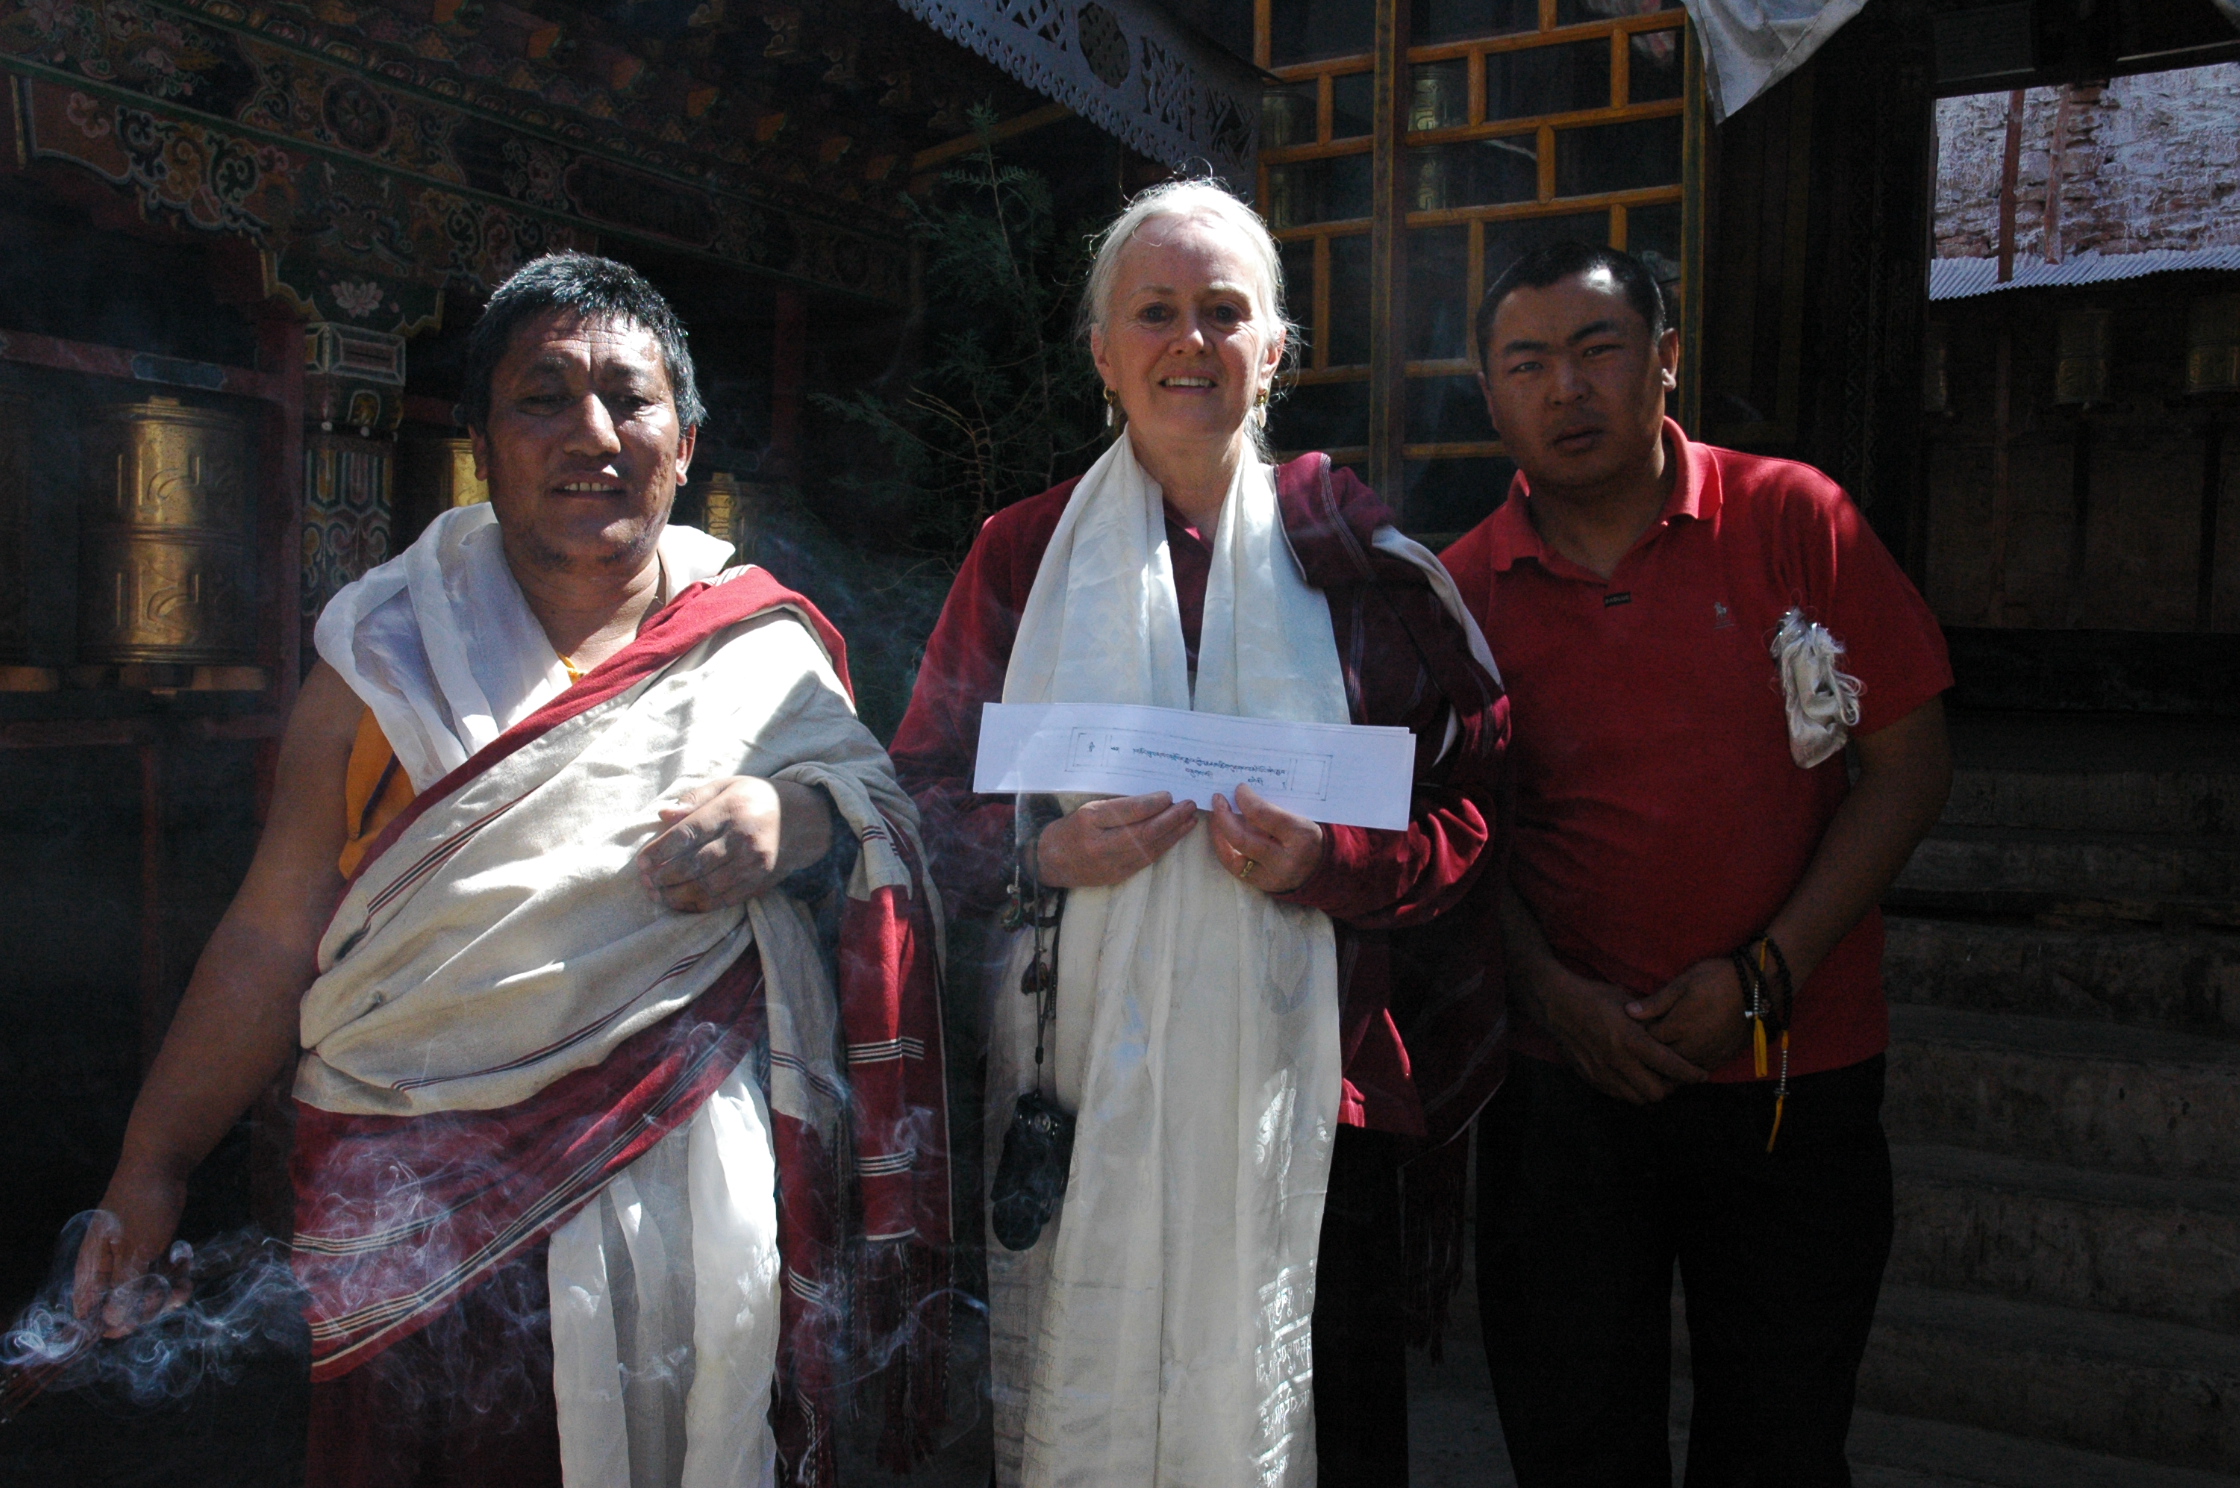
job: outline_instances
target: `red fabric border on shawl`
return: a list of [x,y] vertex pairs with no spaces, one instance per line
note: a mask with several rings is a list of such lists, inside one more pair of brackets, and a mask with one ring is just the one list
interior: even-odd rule
[[[346,1116],[297,1103],[296,1147],[291,1162],[299,1219],[295,1261],[314,1334],[313,1380],[336,1378],[425,1325],[506,1261],[550,1234],[622,1168],[683,1123],[764,1036],[766,1016],[759,954],[751,949],[689,1007],[627,1041],[597,1067],[572,1073],[512,1108],[414,1117]],[[773,1416],[786,1480],[816,1488],[835,1481],[832,1427],[841,1357],[856,1353],[855,1374],[883,1375],[890,1403],[883,1456],[901,1467],[933,1445],[945,1399],[951,1227],[945,1087],[936,944],[922,863],[891,824],[880,831],[910,868],[917,892],[888,887],[842,908],[838,992],[851,1090],[843,1093],[852,1146],[830,1153],[812,1126],[772,1111],[780,1183],[781,1341]],[[364,864],[384,854],[425,810],[550,729],[654,676],[710,636],[777,608],[793,609],[813,630],[850,693],[844,640],[810,602],[756,569],[726,581],[689,587],[650,621],[631,644],[418,797],[369,847]]]

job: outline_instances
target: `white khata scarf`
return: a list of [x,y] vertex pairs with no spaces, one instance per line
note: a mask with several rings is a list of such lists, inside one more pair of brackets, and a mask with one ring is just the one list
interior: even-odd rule
[[[322,613],[315,631],[316,649],[370,708],[416,791],[423,791],[569,686],[570,678],[506,564],[496,515],[488,503],[445,511],[402,553],[339,591]],[[657,549],[662,568],[661,603],[693,584],[717,576],[729,560],[733,546],[698,529],[666,526]]]
[[[832,1044],[830,1027],[793,1035],[794,1013],[831,1023],[833,998],[802,914],[757,902],[742,912],[676,916],[646,902],[627,863],[657,825],[642,803],[662,790],[740,769],[740,738],[756,738],[763,772],[823,785],[868,812],[847,764],[892,788],[888,771],[807,627],[779,617],[656,682],[642,707],[602,709],[515,754],[487,780],[428,817],[354,885],[337,923],[421,857],[420,838],[439,838],[493,789],[501,800],[542,785],[445,864],[450,879],[418,890],[400,913],[449,929],[392,937],[419,952],[409,965],[362,953],[328,967],[306,997],[300,1097],[328,1109],[399,1113],[511,1105],[688,1001],[750,942],[760,942],[774,1037],[814,1048]],[[569,1488],[753,1488],[774,1481],[775,1443],[767,1420],[779,1335],[776,1175],[770,1105],[786,1106],[788,1071],[779,1069],[772,1101],[742,1066],[683,1125],[628,1167],[552,1235],[547,1258],[561,1455]],[[570,685],[565,670],[507,567],[490,507],[446,511],[407,551],[341,591],[320,616],[317,649],[371,709],[417,789],[425,790]],[[664,599],[721,571],[732,546],[691,528],[669,526],[660,541]],[[642,986],[647,964],[680,974],[589,1043],[556,1035],[545,1024],[587,1021],[582,1007]],[[395,1096],[397,1064],[496,1070]],[[695,718],[728,754],[694,756]],[[803,758],[845,762],[779,768],[787,746]],[[566,913],[529,913],[550,898],[571,894]],[[794,967],[817,985],[791,986]]]
[[[1203,822],[1153,867],[1114,887],[1070,890],[1059,935],[1053,1093],[1078,1118],[1070,1181],[1057,1217],[1028,1252],[989,1247],[998,1478],[1008,1488],[1109,1488],[1113,1485],[1312,1485],[1315,1475],[1310,1332],[1317,1250],[1340,1094],[1339,991],[1332,923],[1320,912],[1282,904],[1238,882],[1217,861]],[[1271,470],[1253,461],[1240,470],[1210,541],[1213,551],[1193,698],[1160,494],[1122,436],[1077,485],[1041,562],[1008,665],[1005,703],[1131,703],[1319,723],[1351,721],[1326,598],[1306,583],[1283,530]],[[996,984],[989,1059],[990,1173],[1017,1096],[1035,1084],[1033,1001],[1017,991],[1031,945],[1017,946]]]

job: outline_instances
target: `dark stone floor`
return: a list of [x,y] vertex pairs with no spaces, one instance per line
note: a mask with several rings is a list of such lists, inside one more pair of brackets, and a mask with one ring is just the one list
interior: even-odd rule
[[240,1373],[230,1381],[208,1380],[183,1400],[150,1406],[136,1405],[122,1389],[109,1385],[46,1393],[0,1429],[0,1483],[12,1488],[271,1488],[293,1488],[302,1482],[302,1452],[308,1392],[301,1355],[275,1350],[240,1360]]
[[[232,1378],[205,1377],[179,1401],[136,1406],[114,1384],[48,1393],[0,1428],[0,1488],[300,1488],[305,1400],[301,1336],[283,1336],[275,1346],[236,1351]],[[1967,1428],[1861,1413],[1850,1445],[1859,1488],[2240,1488],[2239,1479],[2098,1457]],[[1476,1323],[1474,1289],[1466,1282],[1455,1303],[1443,1360],[1435,1365],[1419,1351],[1409,1357],[1411,1488],[1514,1488]],[[949,1444],[907,1481],[882,1473],[873,1464],[871,1421],[843,1425],[843,1482],[877,1488],[984,1488],[990,1451],[985,1404],[976,1398],[977,1345],[969,1330],[960,1338]],[[1675,1385],[1671,1435],[1674,1464],[1684,1462],[1690,1393],[1684,1378]]]

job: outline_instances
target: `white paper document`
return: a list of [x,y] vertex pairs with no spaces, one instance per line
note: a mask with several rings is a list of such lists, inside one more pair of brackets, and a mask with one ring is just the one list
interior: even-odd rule
[[1412,733],[1404,727],[1299,723],[1136,705],[1013,705],[985,703],[973,789],[983,795],[1031,792],[1133,795],[1163,790],[1208,809],[1216,792],[1232,800],[1239,783],[1248,783],[1272,803],[1320,822],[1384,829],[1404,829],[1408,823],[1415,747]]

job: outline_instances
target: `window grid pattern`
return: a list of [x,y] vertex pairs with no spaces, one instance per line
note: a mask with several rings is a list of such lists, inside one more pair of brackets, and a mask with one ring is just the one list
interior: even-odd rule
[[[1470,320],[1487,283],[1516,255],[1550,238],[1594,235],[1644,255],[1658,270],[1679,323],[1685,20],[1676,0],[1538,0],[1508,1],[1488,34],[1445,36],[1409,48],[1400,98],[1407,124],[1398,165],[1408,249],[1407,435],[1403,449],[1412,488],[1435,461],[1500,459],[1502,452],[1477,401]],[[1308,342],[1276,432],[1280,444],[1327,449],[1340,464],[1364,461],[1367,445],[1339,442],[1365,423],[1369,380],[1366,263],[1370,218],[1372,53],[1271,66],[1280,81],[1265,94],[1259,199],[1283,251],[1291,308]],[[1261,0],[1258,48],[1263,67],[1275,60],[1271,5]],[[1415,31],[1420,36],[1439,0],[1416,0]]]

